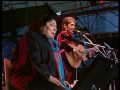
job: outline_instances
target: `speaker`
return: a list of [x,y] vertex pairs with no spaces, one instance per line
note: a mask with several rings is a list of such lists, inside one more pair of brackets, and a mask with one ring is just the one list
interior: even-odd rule
[[109,85],[112,81],[118,77],[119,65],[120,64],[113,64],[115,63],[111,60],[101,57],[97,57],[89,67],[83,70],[79,71],[78,76],[78,81],[72,90],[106,90],[107,87],[109,87]]

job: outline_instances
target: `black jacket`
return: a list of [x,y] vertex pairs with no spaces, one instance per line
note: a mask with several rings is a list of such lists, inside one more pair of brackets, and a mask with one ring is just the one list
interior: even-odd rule
[[29,31],[23,36],[17,45],[16,49],[15,50],[14,54],[12,58],[12,71],[11,73],[10,84],[12,88],[11,90],[47,90],[51,84],[48,80],[49,76],[51,75],[56,77],[57,74],[55,66],[55,61],[53,55],[52,49],[47,37],[43,35],[38,32]]

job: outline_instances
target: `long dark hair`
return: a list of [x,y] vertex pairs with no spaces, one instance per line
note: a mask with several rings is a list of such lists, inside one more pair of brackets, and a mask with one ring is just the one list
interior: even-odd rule
[[51,20],[56,20],[56,18],[52,16],[45,15],[40,18],[35,20],[32,24],[29,29],[29,31],[33,31],[42,32],[41,27],[45,26],[47,22],[49,22]]

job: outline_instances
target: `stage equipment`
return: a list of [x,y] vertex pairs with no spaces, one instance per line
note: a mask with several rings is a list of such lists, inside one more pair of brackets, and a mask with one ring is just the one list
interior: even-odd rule
[[[110,45],[108,45],[105,41],[104,44],[105,45],[95,44],[88,38],[89,34],[84,33],[80,34],[80,35],[86,39],[86,41],[75,41],[79,43],[79,44],[83,44],[83,45],[88,47],[89,49],[89,45],[91,48],[91,46],[97,49],[96,52],[95,59],[92,64],[88,67],[86,68],[85,72],[88,72],[81,77],[77,76],[78,78],[77,77],[78,82],[75,85],[72,90],[106,90],[106,88],[108,88],[111,83],[118,78],[119,65],[119,61],[118,57],[119,55],[119,51],[115,49],[110,47]],[[77,75],[79,75],[78,73]]]

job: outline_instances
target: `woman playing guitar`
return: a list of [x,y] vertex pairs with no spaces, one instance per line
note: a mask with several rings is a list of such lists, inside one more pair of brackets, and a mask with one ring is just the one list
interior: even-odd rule
[[71,84],[73,83],[72,79],[74,72],[75,68],[81,67],[80,66],[82,61],[87,61],[88,59],[88,57],[86,57],[87,53],[86,54],[86,50],[83,45],[76,42],[75,41],[74,39],[73,41],[72,35],[75,30],[76,21],[75,20],[73,17],[65,17],[62,22],[62,31],[58,34],[57,39],[59,45],[61,50],[61,55],[64,63],[65,71],[65,75],[67,80],[65,81],[67,81]]

